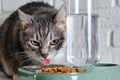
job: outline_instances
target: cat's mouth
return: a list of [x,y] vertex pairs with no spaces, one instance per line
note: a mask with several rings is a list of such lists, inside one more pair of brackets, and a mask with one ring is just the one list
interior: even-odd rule
[[42,53],[41,56],[41,63],[44,65],[49,65],[51,63],[51,59],[52,59],[56,56],[55,52],[54,54],[52,53],[46,54]]
[[48,54],[41,54],[41,63],[44,65],[49,65],[50,63],[50,59],[47,59]]
[[42,61],[41,61],[43,65],[49,65],[50,63],[50,59],[42,59]]

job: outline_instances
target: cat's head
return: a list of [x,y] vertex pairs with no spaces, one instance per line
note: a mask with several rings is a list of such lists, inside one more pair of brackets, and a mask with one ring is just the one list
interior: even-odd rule
[[18,13],[20,21],[23,31],[23,33],[21,35],[21,40],[22,40],[21,42],[24,48],[27,53],[28,56],[32,59],[36,61],[41,62],[42,59],[50,59],[50,60],[54,58],[59,55],[61,54],[58,54],[59,50],[63,48],[65,42],[66,24],[66,17],[67,13],[66,12],[66,8],[64,4],[55,14],[52,14],[48,12],[44,12],[39,14],[34,15],[30,15],[25,13],[20,10],[18,10]]

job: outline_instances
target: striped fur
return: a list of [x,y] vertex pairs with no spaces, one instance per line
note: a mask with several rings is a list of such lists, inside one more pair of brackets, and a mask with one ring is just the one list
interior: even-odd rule
[[[16,77],[15,79],[16,73],[17,75],[17,70],[18,68],[26,65],[37,64],[41,65],[41,61],[44,57],[41,56],[41,54],[47,54],[49,55],[45,58],[49,59],[54,62],[54,58],[57,56],[62,55],[57,53],[64,48],[65,48],[64,43],[65,45],[65,35],[66,29],[65,31],[66,25],[66,11],[65,6],[62,7],[58,10],[48,4],[41,2],[31,2],[33,3],[29,3],[19,8],[20,9],[16,11],[11,14],[4,22],[1,26],[0,29],[0,63],[2,63],[5,73],[9,76],[14,76],[13,77],[14,80],[16,80]],[[60,40],[59,41],[59,44],[55,45],[51,45],[50,42],[56,39]],[[33,40],[40,42],[39,43],[39,45],[37,46],[32,45],[30,41]]]

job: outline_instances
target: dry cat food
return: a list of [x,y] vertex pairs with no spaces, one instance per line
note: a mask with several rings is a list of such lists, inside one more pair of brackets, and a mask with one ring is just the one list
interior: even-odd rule
[[72,68],[65,66],[61,66],[63,67],[54,67],[44,68],[40,68],[42,69],[38,70],[38,73],[79,73],[87,71],[86,70],[78,68]]

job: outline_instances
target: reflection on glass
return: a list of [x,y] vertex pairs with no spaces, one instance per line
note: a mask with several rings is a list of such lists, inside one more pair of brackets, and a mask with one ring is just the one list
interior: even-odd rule
[[98,16],[93,14],[89,15],[86,13],[81,14],[69,15],[67,18],[67,58],[70,63],[76,66],[80,66],[92,64],[96,63],[99,57],[98,52],[98,36],[97,34],[98,30],[97,32],[98,24]]

